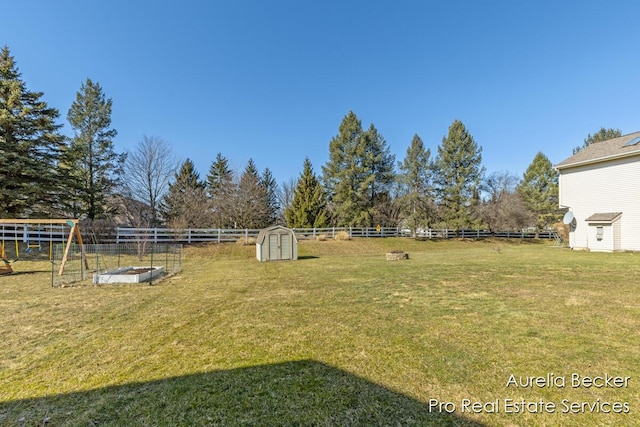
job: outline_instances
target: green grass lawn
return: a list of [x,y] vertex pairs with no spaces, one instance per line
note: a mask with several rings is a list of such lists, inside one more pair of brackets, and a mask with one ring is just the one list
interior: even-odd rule
[[[640,254],[575,252],[532,242],[418,241],[392,238],[299,243],[299,261],[262,263],[255,260],[255,247],[229,244],[186,248],[182,273],[154,285],[116,285],[50,288],[50,263],[17,263],[15,275],[0,277],[0,425],[16,426],[205,425],[297,425],[572,426],[637,425],[640,421]],[[631,377],[623,387],[572,387],[572,374],[582,377],[610,376]],[[515,378],[553,375],[554,387],[506,387],[512,373]],[[398,249],[408,251],[410,260],[386,262],[385,252]],[[483,403],[485,412],[474,414],[466,401]],[[507,403],[524,401],[528,403],[521,413]],[[540,414],[540,402],[557,405]]]

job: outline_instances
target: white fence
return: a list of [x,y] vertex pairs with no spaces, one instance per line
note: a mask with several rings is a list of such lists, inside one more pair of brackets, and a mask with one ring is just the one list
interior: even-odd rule
[[[117,227],[116,243],[127,242],[138,242],[147,241],[157,243],[179,242],[186,243],[213,242],[232,242],[244,238],[257,237],[260,229],[177,229],[155,228],[129,228]],[[362,237],[412,237],[412,231],[395,227],[331,227],[327,228],[293,228],[298,239],[315,239],[322,234],[327,238],[334,238],[338,232],[347,232],[351,238]],[[491,237],[528,239],[536,237],[536,233],[528,231],[524,232],[492,232],[488,230],[474,230],[428,229],[419,231],[415,237],[432,239],[467,238],[487,238]],[[554,231],[542,231],[538,233],[538,238],[549,239],[556,239],[558,234]]]
[[55,243],[67,241],[69,234],[69,227],[64,225],[39,225],[27,224],[4,224],[0,226],[0,240],[6,244],[9,242],[14,241],[21,243],[31,244],[35,245],[44,242],[48,243],[52,241]]
[[[223,242],[233,242],[242,238],[257,237],[260,229],[217,229],[203,228],[181,229],[153,228],[138,228],[118,227],[114,236],[108,239],[117,243],[132,242],[176,243]],[[69,228],[62,225],[5,225],[0,226],[0,239],[6,246],[11,242],[18,242],[22,244],[32,245],[67,242]],[[411,231],[397,227],[330,227],[326,228],[297,228],[293,229],[298,239],[315,239],[322,234],[327,238],[334,238],[338,232],[347,232],[351,238],[362,237],[412,237]],[[487,238],[491,237],[528,239],[536,237],[535,231],[512,232],[514,231],[494,232],[487,230],[426,229],[417,231],[416,237],[430,239],[469,238]],[[539,232],[537,237],[545,239],[557,239],[557,233],[552,230]]]

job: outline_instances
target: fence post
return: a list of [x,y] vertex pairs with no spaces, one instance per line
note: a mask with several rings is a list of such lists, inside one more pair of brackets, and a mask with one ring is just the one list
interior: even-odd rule
[[150,275],[149,284],[152,285],[153,283],[153,256],[155,249],[156,244],[154,243],[151,248],[150,265]]
[[158,231],[157,227],[155,228],[154,229],[154,244],[157,243],[158,239],[157,235]]
[[335,227],[336,226],[332,227],[332,238],[335,239]]
[[187,230],[187,242],[190,243],[191,243],[191,230],[189,227]]
[[352,228],[353,227],[349,226],[349,238],[352,238]]
[[220,243],[221,241],[221,231],[219,227],[217,230],[217,242]]
[[168,271],[168,259],[169,245],[170,244],[166,243],[165,248],[165,271]]

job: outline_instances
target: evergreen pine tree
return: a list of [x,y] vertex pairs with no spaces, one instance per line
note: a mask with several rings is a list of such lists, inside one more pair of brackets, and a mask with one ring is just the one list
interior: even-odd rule
[[308,157],[304,160],[303,170],[297,182],[294,192],[292,204],[285,212],[287,226],[294,228],[322,228],[328,226],[328,214],[326,208],[326,201],[324,191],[313,170],[312,165]]
[[434,212],[432,174],[432,168],[429,149],[425,149],[422,139],[416,134],[415,134],[410,145],[407,150],[404,160],[399,166],[401,172],[398,177],[398,182],[400,186],[400,196],[402,216],[407,226],[411,229],[414,237],[418,228],[428,228],[434,216]]
[[251,177],[253,179],[257,182],[259,182],[260,181],[258,173],[258,169],[256,164],[254,160],[250,158],[247,163],[247,166],[245,167],[244,174]]
[[472,205],[479,200],[479,188],[485,170],[481,165],[481,148],[476,143],[461,121],[455,119],[449,128],[447,137],[443,137],[442,143],[438,148],[438,153],[434,165],[434,182],[442,221],[445,226],[457,229],[472,227],[471,209]]
[[123,171],[126,154],[119,154],[114,151],[113,139],[117,135],[117,131],[111,127],[112,99],[106,99],[100,85],[88,78],[82,85],[68,112],[67,118],[74,132],[69,153],[69,162],[74,166],[71,170],[73,185],[72,189],[78,197],[83,214],[92,220],[109,214],[106,200],[118,183]]
[[342,226],[368,226],[373,225],[377,202],[382,201],[386,203],[390,200],[388,191],[393,181],[395,159],[390,153],[385,141],[372,124],[365,133],[360,120],[351,110],[343,119],[339,128],[339,133],[330,141],[329,148],[330,159],[323,168],[323,180],[330,204],[332,213],[337,225]]
[[267,200],[268,207],[268,211],[267,220],[268,224],[274,224],[277,220],[277,216],[279,207],[278,194],[278,186],[276,181],[272,173],[269,168],[265,168],[261,178],[261,185],[265,188]]
[[163,201],[163,209],[165,218],[167,218],[169,225],[175,228],[200,228],[208,226],[210,221],[209,205],[207,200],[205,183],[201,181],[193,163],[190,159],[186,159],[175,176],[174,182],[170,184],[168,191]]
[[17,217],[49,215],[53,214],[55,197],[62,192],[56,190],[59,183],[56,166],[64,146],[64,138],[59,132],[61,125],[56,123],[60,113],[55,109],[48,107],[47,103],[41,100],[43,93],[29,91],[21,77],[14,59],[10,54],[9,48],[5,46],[0,51],[0,217]]
[[362,160],[363,165],[368,172],[365,181],[367,186],[368,206],[372,213],[370,222],[366,225],[371,226],[378,224],[385,226],[392,226],[396,219],[389,216],[389,213],[393,212],[392,205],[395,203],[391,193],[391,189],[396,179],[395,170],[395,155],[390,153],[390,149],[382,135],[378,131],[372,123],[369,128],[364,134],[364,156]]
[[247,228],[256,229],[263,228],[270,225],[270,210],[267,191],[260,178],[254,161],[250,159],[238,182],[237,189],[231,200],[231,218],[236,228]]
[[212,209],[213,225],[219,228],[225,228],[234,226],[230,219],[230,201],[236,190],[236,185],[233,172],[229,167],[228,160],[220,153],[218,153],[215,161],[211,164],[207,178],[207,188],[209,195]]
[[606,129],[602,126],[601,129],[597,132],[592,135],[590,133],[585,139],[582,146],[578,146],[573,149],[573,154],[575,154],[594,143],[604,141],[610,139],[619,137],[622,135],[620,129],[614,129],[612,128]]
[[550,226],[560,218],[558,203],[558,171],[554,169],[552,164],[548,158],[542,153],[538,152],[524,173],[522,181],[518,187],[518,191],[526,206],[536,216],[536,229],[540,230]]
[[329,162],[322,168],[324,184],[330,203],[332,214],[338,226],[352,226],[370,223],[370,213],[367,209],[367,185],[363,183],[366,171],[361,162],[364,151],[363,131],[361,122],[351,110],[343,119],[339,127],[339,133],[329,143]]

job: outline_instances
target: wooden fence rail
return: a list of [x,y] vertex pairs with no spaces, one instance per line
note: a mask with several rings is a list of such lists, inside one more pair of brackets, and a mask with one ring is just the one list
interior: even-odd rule
[[[134,228],[118,227],[116,231],[116,243],[127,242],[140,242],[147,241],[158,243],[178,242],[187,243],[212,242],[232,242],[244,238],[257,238],[260,229],[209,229],[205,228],[179,229],[151,228]],[[328,238],[334,238],[338,232],[347,232],[350,238],[365,237],[412,237],[411,231],[394,227],[331,227],[327,228],[293,228],[298,240],[309,239],[315,239],[322,235]],[[501,232],[494,232],[487,230],[427,229],[416,232],[416,237],[431,239],[471,238],[487,238],[492,237],[530,239],[536,237],[536,233],[531,231],[515,232],[511,231]],[[544,239],[556,239],[558,234],[554,231],[540,231],[537,237]]]
[[[256,238],[260,229],[217,229],[203,228],[181,229],[155,228],[140,228],[118,227],[115,231],[115,236],[107,240],[117,243],[152,242],[157,243],[165,243],[234,242],[242,238]],[[10,242],[30,243],[32,244],[48,242],[60,243],[65,242],[68,236],[68,229],[61,225],[48,225],[39,227],[23,225],[2,225],[0,229],[0,240],[6,245]],[[293,228],[298,239],[315,239],[322,235],[332,240],[338,232],[346,232],[351,238],[364,237],[412,237],[411,231],[397,227],[329,227],[325,228]],[[536,237],[536,233],[531,231],[516,232],[512,231],[496,232],[485,230],[426,229],[417,231],[416,237],[430,239],[473,238],[487,238],[492,237],[530,239]],[[557,231],[547,230],[538,232],[538,237],[544,239],[557,239]]]

